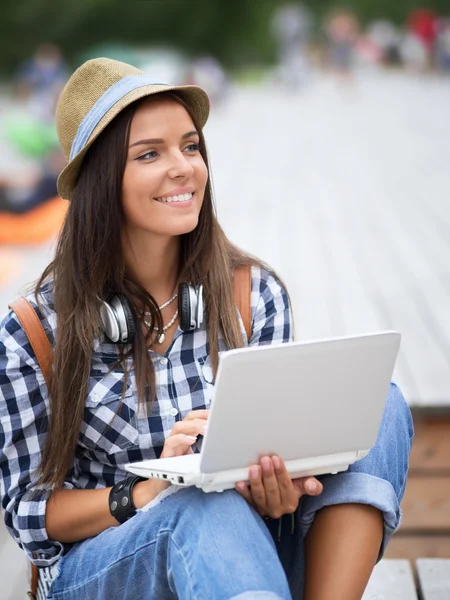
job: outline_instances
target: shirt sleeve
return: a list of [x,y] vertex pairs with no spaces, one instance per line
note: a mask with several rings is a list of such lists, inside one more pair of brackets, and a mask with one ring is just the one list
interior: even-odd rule
[[[48,427],[49,404],[47,386],[27,337],[13,312],[9,312],[0,327],[0,489],[5,523],[9,533],[37,566],[49,566],[57,560],[63,551],[63,544],[49,540],[45,525],[46,504],[51,490],[39,488],[36,484],[38,470]],[[71,489],[74,485],[67,483],[63,487]]]
[[248,345],[253,346],[284,343],[292,341],[292,318],[289,297],[286,290],[281,283],[273,274],[266,270],[258,267],[252,267],[252,289],[251,294],[252,316],[252,335]]

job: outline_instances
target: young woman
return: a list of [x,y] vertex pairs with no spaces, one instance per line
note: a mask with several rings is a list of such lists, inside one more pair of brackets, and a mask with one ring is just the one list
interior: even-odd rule
[[[290,481],[281,456],[264,457],[249,470],[249,485],[238,484],[235,491],[207,494],[193,488],[182,489],[157,480],[137,480],[126,475],[124,464],[142,459],[180,455],[197,450],[208,416],[219,351],[239,346],[286,342],[291,338],[291,316],[287,292],[272,270],[241,252],[228,241],[214,216],[206,152],[202,131],[208,115],[208,99],[200,88],[158,85],[134,67],[105,58],[86,62],[72,75],[59,100],[56,117],[60,141],[69,162],[58,179],[59,193],[72,201],[55,255],[30,297],[55,351],[48,388],[24,331],[13,311],[6,316],[0,330],[0,455],[2,504],[7,528],[39,570],[46,597],[61,600],[109,599],[281,599],[293,598],[347,600],[360,598],[374,565],[398,524],[412,434],[411,416],[399,390],[392,384],[377,444],[368,456],[341,475]],[[233,297],[233,274],[238,266],[252,264],[251,303],[252,333],[249,340]],[[196,306],[203,285],[205,317],[185,326],[184,303]],[[183,295],[178,314],[176,293]]]

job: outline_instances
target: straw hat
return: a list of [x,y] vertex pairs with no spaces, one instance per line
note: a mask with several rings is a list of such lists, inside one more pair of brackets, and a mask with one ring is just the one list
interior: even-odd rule
[[64,199],[70,199],[86,152],[95,140],[106,127],[124,108],[140,98],[172,90],[177,91],[186,103],[201,128],[206,124],[209,113],[209,102],[207,94],[198,86],[174,86],[152,81],[151,76],[128,64],[107,58],[97,58],[86,62],[73,73],[60,95],[56,111],[56,125],[60,143],[68,163],[59,175],[58,182],[58,192]]

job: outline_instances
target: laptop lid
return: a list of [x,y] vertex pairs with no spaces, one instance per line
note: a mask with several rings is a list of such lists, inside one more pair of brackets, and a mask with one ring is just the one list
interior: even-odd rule
[[210,473],[247,466],[258,461],[259,456],[277,454],[286,461],[351,451],[362,451],[371,448],[375,443],[400,343],[401,335],[395,331],[307,342],[298,342],[232,350],[222,354],[216,379],[214,399],[202,448],[200,467],[201,472]]

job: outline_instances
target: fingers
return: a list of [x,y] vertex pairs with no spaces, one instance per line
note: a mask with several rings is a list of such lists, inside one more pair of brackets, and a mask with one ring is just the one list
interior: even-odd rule
[[268,514],[267,510],[268,508],[266,502],[266,493],[261,474],[261,469],[260,465],[252,465],[249,470],[249,475],[250,491],[252,499],[253,504],[261,516],[265,516]]
[[251,465],[249,472],[249,486],[244,482],[236,483],[236,489],[258,512],[262,516],[269,516],[273,518],[278,518],[285,514],[293,513],[297,509],[300,497],[305,494],[312,495],[319,495],[324,487],[315,477],[305,477],[292,480],[283,461],[278,456],[266,457],[261,458],[259,465]]
[[163,450],[161,454],[161,458],[172,457],[177,456],[181,456],[187,453],[192,453],[191,447],[196,441],[198,437],[187,435],[181,433],[179,434],[171,435],[166,439]]
[[184,434],[193,436],[204,435],[206,430],[206,420],[197,418],[196,419],[192,419],[180,421],[176,422],[172,430],[170,435]]
[[210,412],[210,409],[201,409],[197,410],[194,410],[189,412],[184,419],[184,421],[196,419],[202,419],[207,420]]
[[166,439],[161,457],[163,458],[167,457],[180,456],[185,454],[192,453],[191,446],[196,442],[198,435],[204,435],[206,430],[206,424],[209,413],[208,409],[202,410],[194,410],[187,414],[185,418],[181,421],[176,422],[170,433],[169,437]]
[[255,506],[253,500],[251,492],[249,487],[246,482],[242,481],[236,483],[236,490],[250,505]]
[[299,491],[301,495],[310,495],[315,496],[320,494],[323,490],[323,484],[313,477],[305,477],[303,478],[293,479],[292,483],[295,489]]
[[282,514],[283,506],[283,502],[281,492],[277,475],[275,471],[272,459],[266,456],[261,458],[260,463],[262,478],[262,484],[264,488],[265,496],[265,509],[271,517],[276,518]]

